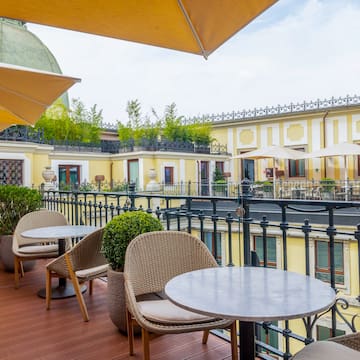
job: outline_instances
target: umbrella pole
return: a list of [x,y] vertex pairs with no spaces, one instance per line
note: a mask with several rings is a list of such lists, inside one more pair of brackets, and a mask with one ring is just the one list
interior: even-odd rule
[[276,199],[276,167],[275,158],[273,158],[273,198]]
[[347,201],[349,200],[348,193],[348,178],[347,161],[347,157],[345,154],[344,159],[344,165],[345,181],[345,200]]

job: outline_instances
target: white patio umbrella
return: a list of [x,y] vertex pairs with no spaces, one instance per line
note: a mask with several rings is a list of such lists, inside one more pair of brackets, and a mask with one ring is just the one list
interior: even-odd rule
[[345,199],[348,200],[348,184],[347,156],[356,155],[360,155],[360,145],[352,143],[342,142],[344,143],[335,144],[315,151],[310,153],[306,154],[304,158],[330,157],[341,156],[344,158],[344,164],[345,186]]
[[57,74],[23,67],[0,63],[0,130],[4,129],[12,125],[33,125],[47,108],[69,88],[75,83],[80,81],[80,79]]
[[273,159],[273,188],[274,198],[276,198],[276,178],[275,165],[276,159],[303,159],[305,155],[304,152],[285,147],[273,145],[273,146],[261,148],[241,154],[233,157],[233,158],[244,159],[262,159],[269,158]]

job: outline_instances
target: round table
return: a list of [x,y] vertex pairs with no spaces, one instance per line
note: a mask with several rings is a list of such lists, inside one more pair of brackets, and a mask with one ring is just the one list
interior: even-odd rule
[[[43,239],[44,242],[49,241],[58,241],[59,252],[59,256],[65,253],[66,238],[81,238],[94,231],[98,228],[94,226],[82,225],[63,225],[61,226],[51,226],[47,227],[35,228],[22,232],[21,236],[29,238],[39,239]],[[52,289],[52,299],[56,299],[68,297],[75,296],[75,292],[72,286],[67,283],[65,278],[59,278],[59,285]],[[43,298],[47,297],[46,296],[46,290],[41,288],[38,292],[38,295]],[[82,287],[82,291],[86,291],[86,287]]]
[[229,319],[240,320],[240,360],[253,360],[255,356],[254,321],[261,321],[284,320],[306,317],[327,310],[335,301],[335,292],[329,285],[319,280],[301,274],[275,269],[259,267],[221,267],[194,271],[182,274],[170,280],[165,287],[165,292],[171,301],[183,308],[206,315]]

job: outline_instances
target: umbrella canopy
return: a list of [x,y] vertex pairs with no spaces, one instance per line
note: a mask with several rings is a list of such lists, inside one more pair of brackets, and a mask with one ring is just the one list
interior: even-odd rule
[[31,69],[23,67],[0,63],[0,130],[13,125],[30,125],[34,124],[48,107],[70,87],[81,79],[65,76],[58,74]]
[[280,146],[272,145],[274,146],[266,147],[247,152],[240,155],[235,156],[232,158],[247,159],[258,159],[273,158],[273,194],[276,199],[276,174],[275,163],[276,159],[303,159],[305,155],[303,152]]
[[327,157],[339,156],[356,155],[360,155],[360,145],[359,145],[352,143],[348,143],[344,142],[344,143],[337,144],[323,148],[319,150],[306,154],[305,158]]
[[240,155],[235,156],[232,158],[238,158],[245,159],[243,158],[254,159],[262,159],[266,158],[283,159],[300,159],[304,158],[305,154],[303,152],[280,146],[274,146],[266,147],[247,152]]
[[258,0],[254,1],[242,0],[124,0],[93,1],[83,0],[64,1],[17,0],[15,6],[13,0],[1,0],[0,7],[0,16],[46,25],[105,36],[189,52],[202,55],[206,57],[223,43],[274,3],[278,0]]
[[345,143],[341,143],[326,147],[316,151],[306,154],[306,158],[329,157],[342,156],[344,159],[344,165],[345,187],[345,200],[348,200],[348,195],[349,197],[348,191],[349,187],[347,173],[348,172],[347,167],[347,156],[354,155],[360,155],[360,146],[356,144],[352,143],[348,143],[344,142]]

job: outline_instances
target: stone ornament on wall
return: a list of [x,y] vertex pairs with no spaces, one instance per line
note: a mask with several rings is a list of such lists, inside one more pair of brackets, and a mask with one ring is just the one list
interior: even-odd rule
[[249,127],[238,128],[237,131],[237,140],[238,142],[237,147],[240,148],[249,148],[256,147],[256,127],[254,126]]
[[285,136],[284,139],[284,146],[299,145],[306,144],[307,142],[307,122],[305,121],[298,121],[296,122],[288,123],[284,123],[284,132]]

